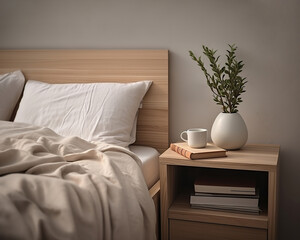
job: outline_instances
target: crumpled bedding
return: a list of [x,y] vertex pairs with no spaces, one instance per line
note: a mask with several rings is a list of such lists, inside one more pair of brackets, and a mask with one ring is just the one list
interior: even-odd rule
[[127,149],[102,143],[90,143],[76,137],[62,137],[47,128],[33,126],[26,124],[0,121],[0,239],[81,239],[155,239],[155,211],[153,202],[149,194],[140,168],[141,164],[139,159]]

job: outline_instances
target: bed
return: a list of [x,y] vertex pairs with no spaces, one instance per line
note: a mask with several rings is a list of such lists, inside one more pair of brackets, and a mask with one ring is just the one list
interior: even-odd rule
[[[35,80],[49,84],[67,84],[113,83],[133,83],[148,80],[152,82],[151,86],[144,97],[138,111],[138,116],[136,120],[136,141],[127,148],[116,146],[112,144],[103,144],[97,145],[97,150],[103,151],[117,161],[122,158],[138,159],[129,172],[142,162],[142,175],[154,204],[158,224],[159,218],[159,191],[160,185],[158,177],[158,154],[168,148],[168,50],[163,50],[0,50],[0,74],[17,70],[21,70],[27,80]],[[67,143],[65,151],[70,158],[80,162],[82,158],[92,160],[96,152],[89,152],[88,148],[94,147],[93,142],[82,142],[80,138],[61,139],[56,133],[47,128],[48,139],[57,138],[62,142]],[[22,134],[16,129],[27,128],[43,135],[45,130],[35,126],[29,126],[16,122],[5,122],[6,126],[2,130],[3,136],[7,133],[6,129],[13,128],[15,133]],[[134,231],[129,230],[128,234],[114,229],[104,234],[104,227],[101,232],[98,228],[99,239],[118,239],[117,233],[122,234],[123,240]],[[84,145],[80,156],[73,156],[69,146],[74,146],[72,141],[79,142],[80,148]],[[109,224],[122,230],[122,221],[114,218],[119,218],[118,213],[108,221],[117,221]],[[37,225],[40,232],[37,236],[42,236],[45,227],[40,221]],[[9,176],[11,172],[4,171],[3,176]],[[14,113],[18,119],[17,106]],[[147,239],[152,239],[151,234],[147,234]],[[108,224],[106,219],[98,221]],[[129,204],[128,208],[135,206]],[[150,168],[152,172],[146,171]],[[94,234],[91,230],[90,236]],[[44,171],[42,168],[37,171]],[[151,231],[151,226],[147,231]],[[144,207],[148,206],[146,202]]]

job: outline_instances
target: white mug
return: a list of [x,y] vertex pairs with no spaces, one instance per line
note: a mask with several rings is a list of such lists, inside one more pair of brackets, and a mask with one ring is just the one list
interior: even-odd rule
[[[193,148],[201,148],[206,147],[207,143],[207,129],[199,128],[192,128],[194,129],[189,129],[185,131],[182,132],[180,136],[183,141],[187,142],[188,145]],[[182,136],[185,134],[187,135],[187,139],[186,139]]]

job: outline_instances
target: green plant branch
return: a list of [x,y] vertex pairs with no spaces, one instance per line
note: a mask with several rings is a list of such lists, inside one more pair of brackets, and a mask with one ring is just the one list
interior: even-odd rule
[[242,102],[241,96],[240,98],[241,93],[245,92],[244,88],[247,81],[239,75],[242,71],[244,65],[242,61],[237,61],[235,53],[238,48],[234,45],[229,45],[230,50],[228,50],[226,55],[227,59],[225,66],[221,67],[218,63],[220,56],[215,57],[216,51],[205,46],[202,46],[204,55],[208,58],[210,67],[212,72],[211,74],[208,72],[201,58],[201,55],[198,59],[191,50],[189,53],[192,59],[197,62],[206,77],[207,83],[211,90],[213,94],[213,99],[218,105],[222,105],[223,112],[231,113],[238,112],[237,106]]

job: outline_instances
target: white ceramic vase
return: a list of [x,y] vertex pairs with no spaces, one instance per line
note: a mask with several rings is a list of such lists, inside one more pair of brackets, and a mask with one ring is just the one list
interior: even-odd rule
[[239,113],[220,113],[216,118],[213,124],[211,131],[211,138],[215,145],[222,148],[229,150],[234,150],[239,149],[243,147],[247,141],[248,137],[248,133],[246,125],[243,119]]

